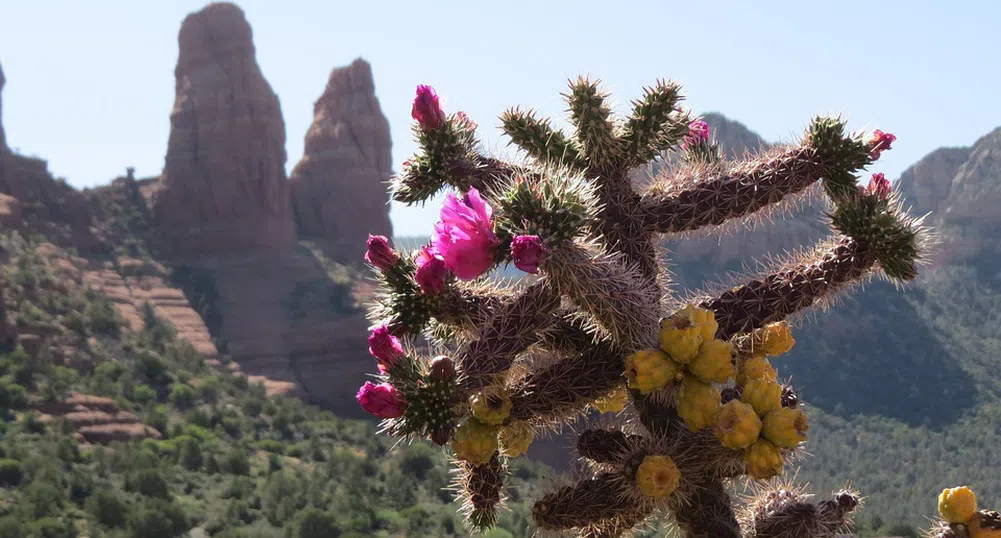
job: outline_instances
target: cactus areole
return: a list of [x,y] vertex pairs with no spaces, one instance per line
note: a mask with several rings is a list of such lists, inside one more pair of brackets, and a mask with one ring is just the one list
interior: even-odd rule
[[[685,537],[795,536],[832,537],[845,528],[858,501],[857,493],[840,492],[827,501],[770,485],[807,438],[808,421],[792,388],[778,384],[769,357],[787,352],[794,344],[787,320],[876,275],[900,282],[917,276],[923,228],[900,209],[899,198],[882,180],[867,189],[858,182],[895,138],[887,133],[851,133],[840,118],[818,117],[809,122],[800,141],[736,162],[725,159],[707,124],[683,108],[679,84],[663,80],[646,89],[628,117],[616,117],[596,80],[573,80],[566,95],[572,132],[561,132],[529,110],[514,108],[501,115],[502,130],[523,152],[523,162],[508,163],[484,154],[477,140],[475,123],[463,113],[443,111],[434,90],[422,84],[412,105],[418,152],[407,160],[391,187],[395,201],[419,205],[437,194],[448,194],[431,242],[412,252],[379,252],[368,256],[381,286],[370,312],[378,359],[377,385],[394,394],[389,412],[379,407],[386,434],[447,446],[455,458],[456,483],[469,527],[480,531],[496,523],[509,458],[521,456],[534,438],[578,421],[578,451],[589,471],[578,483],[550,491],[535,502],[532,515],[537,529],[603,537],[620,536],[652,517],[671,516]],[[707,291],[687,301],[672,297],[662,244],[670,235],[713,230],[733,219],[760,218],[813,190],[829,201],[830,237],[774,269],[727,288]],[[742,477],[759,482],[762,498],[738,507],[729,496],[729,482]],[[587,418],[603,412],[625,415],[622,428],[586,428]],[[489,276],[498,265],[513,265],[527,277],[507,285]],[[649,182],[638,181],[635,170],[657,160],[662,171]]]

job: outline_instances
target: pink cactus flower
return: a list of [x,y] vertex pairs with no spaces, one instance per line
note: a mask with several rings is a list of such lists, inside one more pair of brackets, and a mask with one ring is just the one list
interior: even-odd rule
[[682,149],[686,150],[692,147],[701,145],[709,140],[710,133],[708,124],[703,120],[695,120],[689,124],[688,134],[683,138]]
[[417,268],[415,274],[415,279],[422,292],[427,295],[437,295],[443,291],[448,274],[448,270],[442,257],[433,247],[423,246],[418,254],[416,261]]
[[369,235],[367,242],[367,250],[365,256],[366,261],[381,271],[386,271],[395,265],[398,261],[399,257],[390,246],[387,238],[380,235]]
[[878,160],[882,151],[891,150],[891,144],[896,141],[896,136],[890,133],[886,133],[878,129],[875,129],[868,143],[870,150],[870,155],[873,160]]
[[499,241],[491,227],[492,208],[481,198],[479,192],[472,187],[467,194],[461,199],[449,193],[441,211],[441,221],[435,225],[432,245],[443,258],[446,267],[462,280],[468,281],[476,278],[485,272],[493,265]]
[[890,195],[891,187],[889,180],[886,179],[884,173],[874,173],[871,178],[867,190],[869,194],[874,195],[881,199],[885,199]]
[[517,268],[528,273],[534,274],[538,272],[538,266],[545,254],[550,250],[544,245],[539,237],[534,235],[520,235],[513,238],[511,249],[511,256]]
[[369,349],[370,354],[378,360],[380,364],[390,369],[397,361],[406,355],[405,351],[397,337],[391,334],[387,325],[381,325],[373,330],[368,339]]
[[412,116],[425,131],[433,131],[438,129],[446,120],[446,116],[439,103],[439,98],[432,87],[427,85],[418,85],[412,109]]
[[385,419],[402,416],[406,408],[406,401],[393,385],[389,383],[376,384],[366,381],[356,394],[356,399],[363,409],[374,416]]

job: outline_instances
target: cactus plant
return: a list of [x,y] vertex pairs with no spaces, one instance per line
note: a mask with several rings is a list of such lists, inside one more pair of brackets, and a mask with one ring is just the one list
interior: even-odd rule
[[[589,471],[579,482],[552,490],[534,503],[533,518],[539,531],[563,531],[589,537],[621,536],[652,517],[671,517],[686,537],[829,537],[846,527],[860,497],[847,489],[817,503],[792,485],[770,485],[806,439],[807,418],[792,387],[780,385],[767,357],[786,353],[794,343],[788,321],[877,275],[899,283],[916,277],[924,235],[920,220],[909,218],[880,173],[863,188],[857,177],[893,143],[894,135],[850,133],[841,118],[819,117],[811,121],[800,141],[736,162],[724,159],[706,124],[683,108],[680,85],[664,80],[647,89],[627,118],[616,118],[598,81],[580,77],[565,93],[573,132],[562,132],[530,110],[514,108],[501,115],[502,130],[524,153],[524,162],[508,163],[483,153],[476,140],[476,125],[463,113],[446,114],[432,88],[419,85],[413,105],[414,133],[420,148],[393,180],[393,198],[414,205],[444,191],[448,193],[432,241],[415,252],[387,253],[380,237],[368,256],[381,286],[369,316],[380,337],[378,382],[394,388],[400,399],[382,416],[385,433],[450,446],[457,470],[457,485],[469,526],[480,531],[497,521],[508,457],[522,454],[531,440],[600,410],[620,413],[623,426],[579,430],[577,451]],[[831,237],[746,282],[681,299],[673,295],[662,244],[667,236],[714,230],[734,219],[758,218],[796,198],[821,191],[828,201]],[[759,485],[757,495],[739,510],[730,495],[731,483],[742,478]],[[492,279],[490,269],[512,263],[527,276],[511,285]],[[664,168],[648,186],[636,180],[635,170],[659,158]]]

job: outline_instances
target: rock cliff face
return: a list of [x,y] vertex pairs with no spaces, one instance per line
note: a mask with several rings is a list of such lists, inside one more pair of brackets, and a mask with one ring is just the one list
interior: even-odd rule
[[2,119],[2,91],[6,81],[3,73],[2,66],[0,66],[0,155],[5,154],[8,150],[6,142]]
[[179,53],[176,71],[176,94],[164,171],[154,203],[154,214],[166,244],[174,253],[183,255],[230,250],[289,247],[294,243],[294,227],[285,172],[285,130],[279,102],[256,62],[251,28],[239,7],[226,3],[216,3],[188,16],[183,22],[179,35]]
[[362,258],[368,233],[392,236],[392,228],[389,218],[389,198],[385,183],[391,175],[391,143],[389,125],[376,97],[371,66],[365,60],[357,59],[351,65],[332,70],[324,94],[315,102],[313,123],[306,134],[304,155],[290,175],[290,180],[297,227],[300,237],[313,240],[334,260],[346,264],[357,264]]
[[929,213],[929,222],[936,228],[942,239],[935,253],[935,264],[960,263],[977,258],[986,258],[1001,255],[1001,213],[997,210],[1001,202],[1001,127],[979,139],[971,148],[942,148],[930,154],[904,172],[898,183],[901,192],[917,214]]

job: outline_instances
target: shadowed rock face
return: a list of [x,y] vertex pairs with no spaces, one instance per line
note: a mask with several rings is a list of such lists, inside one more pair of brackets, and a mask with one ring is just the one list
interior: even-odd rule
[[0,66],[0,154],[6,153],[8,150],[5,138],[5,133],[3,128],[2,115],[2,91],[5,84],[5,78],[3,73],[2,66]]
[[168,247],[176,254],[186,255],[220,251],[287,247],[294,243],[294,227],[285,172],[285,130],[279,102],[256,62],[251,29],[241,10],[232,4],[218,2],[190,15],[184,20],[179,35],[179,56],[175,71],[176,92],[164,172],[154,198],[154,215]]
[[358,59],[348,66],[333,70],[323,93],[314,106],[314,120],[305,137],[304,155],[289,176],[298,232],[301,237],[313,240],[335,261],[350,264],[359,263],[365,250],[365,241],[370,233],[392,237],[392,228],[389,218],[389,198],[385,183],[391,175],[391,142],[389,126],[376,97],[371,66],[364,60]]

